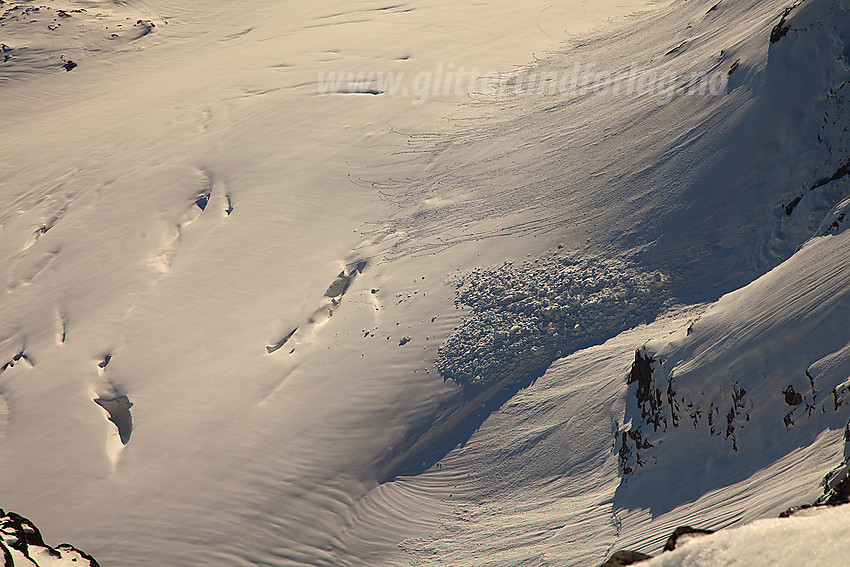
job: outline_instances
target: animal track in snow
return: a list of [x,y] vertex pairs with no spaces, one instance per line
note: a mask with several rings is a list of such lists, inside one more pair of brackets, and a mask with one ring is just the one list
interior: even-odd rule
[[[366,268],[369,260],[359,260],[346,266],[329,286],[323,296],[318,309],[314,312],[305,324],[295,328],[275,343],[265,347],[267,353],[271,354],[279,350],[286,344],[291,341],[299,342],[305,338],[310,336],[333,316],[340,304],[343,296],[347,292],[356,276]],[[294,353],[294,347],[289,353]]]

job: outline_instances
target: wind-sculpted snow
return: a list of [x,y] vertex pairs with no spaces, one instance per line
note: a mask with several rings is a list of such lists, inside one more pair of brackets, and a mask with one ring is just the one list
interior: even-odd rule
[[[0,0],[0,74],[5,165],[0,168],[0,486],[9,487],[0,504],[33,516],[45,533],[72,540],[108,565],[464,565],[598,565],[617,547],[649,553],[678,525],[717,529],[815,499],[809,491],[836,463],[848,417],[846,276],[848,167],[846,0],[807,0],[786,16],[778,41],[768,41],[790,0],[614,0],[547,2],[412,0],[397,8],[348,2],[281,2]],[[799,254],[777,280],[833,268],[807,284],[751,288],[741,301],[694,307],[751,282],[790,257],[821,226],[823,248]],[[657,432],[634,401],[634,385],[663,412],[670,379],[675,399],[705,408],[697,431],[687,415]],[[386,91],[382,96],[318,96],[320,76],[404,72],[397,94],[376,84],[342,85],[341,92]],[[504,93],[449,93],[463,73],[512,77]],[[608,77],[672,77],[663,90],[605,88]],[[626,384],[634,352],[645,344],[654,374]],[[625,431],[634,474],[620,476],[618,452]],[[538,91],[550,75],[579,86],[550,94]],[[414,77],[431,80],[427,104],[416,103]],[[599,29],[586,37],[571,23],[583,12]],[[666,294],[686,306],[665,313]]]
[[444,378],[453,380],[470,391],[506,380],[515,384],[532,378],[542,372],[555,360],[582,348],[601,343],[624,330],[654,319],[667,298],[664,286],[666,279],[661,272],[645,272],[624,262],[589,259],[573,259],[554,256],[516,266],[509,262],[497,268],[475,270],[458,281],[456,305],[471,308],[471,313],[440,348],[435,363]]

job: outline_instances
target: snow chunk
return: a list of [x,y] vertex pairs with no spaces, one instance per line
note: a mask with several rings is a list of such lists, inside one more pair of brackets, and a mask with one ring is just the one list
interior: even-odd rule
[[665,276],[659,272],[647,273],[623,261],[591,259],[572,259],[553,256],[517,265],[508,262],[497,268],[486,268],[473,271],[459,280],[456,305],[471,308],[471,313],[439,349],[435,363],[444,379],[452,379],[466,389],[477,389],[509,379],[514,384],[537,376],[555,360],[582,348],[601,343],[625,330],[654,319],[666,302]]

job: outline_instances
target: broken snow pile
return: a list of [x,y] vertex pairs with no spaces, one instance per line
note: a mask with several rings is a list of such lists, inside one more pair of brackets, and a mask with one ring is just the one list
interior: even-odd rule
[[516,266],[508,262],[499,267],[474,270],[458,282],[456,305],[470,307],[471,313],[440,348],[435,363],[444,378],[453,380],[467,389],[475,389],[507,380],[514,384],[533,377],[544,371],[554,360],[580,349],[602,342],[624,330],[653,319],[665,303],[664,276],[659,272],[644,273],[636,267],[619,261],[591,259],[573,259],[554,256]]

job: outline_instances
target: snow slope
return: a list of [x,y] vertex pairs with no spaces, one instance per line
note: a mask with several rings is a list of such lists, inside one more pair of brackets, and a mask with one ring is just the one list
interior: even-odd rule
[[842,565],[846,560],[846,539],[845,528],[850,508],[844,507],[820,511],[816,515],[796,517],[786,521],[782,519],[768,519],[756,521],[749,525],[703,538],[695,538],[673,551],[644,564],[648,567],[663,566],[716,566],[753,565],[755,556],[759,564],[770,565],[794,564],[807,565]]
[[[152,1],[128,2],[5,2],[1,25],[2,139],[9,140],[0,166],[0,275],[5,287],[0,307],[0,504],[34,519],[47,535],[79,545],[105,565],[595,565],[620,546],[651,550],[679,523],[718,527],[752,520],[813,499],[819,479],[842,461],[847,405],[836,405],[848,378],[847,257],[847,89],[850,30],[844,1],[808,0],[787,14],[788,31],[770,43],[786,5],[776,0],[582,3],[362,2],[220,4]],[[653,359],[653,386],[676,395],[645,415],[627,378],[638,348]],[[475,89],[421,90],[416,77],[445,78],[449,67],[476,69]],[[488,369],[499,355],[498,380],[481,391],[458,385]],[[397,91],[355,75],[374,71],[406,73]],[[338,92],[323,92],[320,78],[334,72],[356,73]],[[785,403],[788,384],[815,409]],[[706,421],[717,406],[721,430]]]

